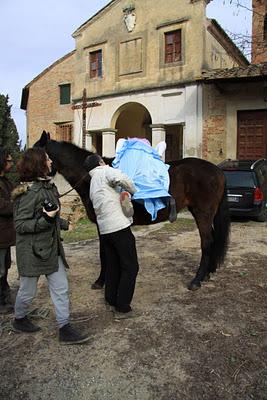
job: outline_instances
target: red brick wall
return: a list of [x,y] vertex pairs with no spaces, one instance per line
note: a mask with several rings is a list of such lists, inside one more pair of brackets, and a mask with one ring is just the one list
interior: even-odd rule
[[213,84],[203,85],[203,100],[204,104],[203,127],[202,156],[205,159],[217,164],[226,158],[226,101],[224,97]]
[[31,146],[40,136],[43,130],[49,131],[55,139],[56,131],[56,123],[60,123],[73,121],[73,111],[71,108],[71,104],[64,105],[60,105],[59,96],[59,85],[70,83],[73,90],[74,74],[74,67],[75,53],[73,53],[68,56],[60,60],[49,68],[34,81],[30,85],[28,102],[27,107],[27,129],[28,145]]
[[253,0],[252,5],[253,3],[253,14],[252,37],[252,63],[261,63],[267,61],[267,41],[264,41],[264,20],[267,10],[267,0]]

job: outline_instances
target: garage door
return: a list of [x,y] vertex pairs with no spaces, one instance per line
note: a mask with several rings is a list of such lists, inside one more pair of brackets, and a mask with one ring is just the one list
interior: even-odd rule
[[267,158],[267,110],[258,110],[256,111],[239,111],[237,115],[238,121],[237,155],[237,159],[250,159]]

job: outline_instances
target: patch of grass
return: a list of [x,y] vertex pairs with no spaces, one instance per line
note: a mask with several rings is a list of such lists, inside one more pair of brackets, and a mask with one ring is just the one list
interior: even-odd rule
[[196,225],[194,220],[193,219],[185,218],[179,218],[173,223],[166,223],[160,230],[160,232],[164,232],[168,233],[177,232],[177,233],[181,232],[185,232],[192,231],[196,229]]
[[65,243],[71,243],[95,238],[98,236],[97,231],[96,225],[94,224],[86,218],[83,218],[76,222],[73,229],[69,231],[61,231],[61,235]]
[[[96,225],[92,223],[89,219],[83,218],[74,224],[74,228],[69,231],[61,231],[61,235],[65,243],[70,243],[97,238],[98,236]],[[172,223],[167,223],[161,228],[156,232],[165,233],[170,233],[191,231],[195,229],[196,227],[194,220],[186,218],[178,218],[176,222]],[[138,231],[144,228],[146,226],[132,226],[133,231]]]

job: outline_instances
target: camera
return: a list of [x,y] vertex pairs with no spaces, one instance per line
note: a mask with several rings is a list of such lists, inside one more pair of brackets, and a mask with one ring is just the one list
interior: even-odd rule
[[44,209],[48,212],[56,210],[59,207],[54,203],[49,200],[50,199],[45,199],[43,203],[43,205]]

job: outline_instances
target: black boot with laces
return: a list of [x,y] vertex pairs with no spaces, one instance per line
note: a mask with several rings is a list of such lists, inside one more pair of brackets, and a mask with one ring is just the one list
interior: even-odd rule
[[29,320],[27,316],[23,317],[25,318],[15,318],[12,323],[12,325],[15,331],[23,332],[27,333],[31,333],[39,331],[41,329],[39,326],[35,325]]
[[59,329],[59,342],[64,345],[79,344],[81,344],[86,342],[91,338],[85,335],[82,335],[75,330],[70,324],[66,324],[66,325]]

